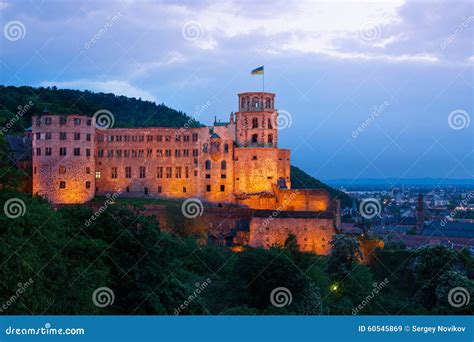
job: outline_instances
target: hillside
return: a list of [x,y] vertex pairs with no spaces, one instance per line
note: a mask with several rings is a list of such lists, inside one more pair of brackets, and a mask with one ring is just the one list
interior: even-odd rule
[[19,87],[9,86],[0,86],[0,125],[3,126],[5,122],[9,121],[25,106],[32,100],[33,107],[25,113],[13,127],[13,131],[21,132],[25,128],[31,126],[31,116],[42,111],[46,106],[51,113],[60,113],[67,114],[78,113],[92,116],[97,110],[106,109],[113,113],[115,121],[114,127],[181,127],[186,123],[195,126],[200,125],[184,113],[170,108],[165,105],[139,99],[102,93],[94,93],[90,91],[84,91],[64,89],[59,89],[55,87],[37,88],[26,86]]
[[348,207],[352,207],[352,198],[345,193],[335,189],[325,184],[309,175],[302,170],[295,166],[291,166],[291,170],[290,174],[291,180],[291,187],[295,189],[307,189],[324,188],[329,192],[331,196],[340,200],[341,204],[341,208]]

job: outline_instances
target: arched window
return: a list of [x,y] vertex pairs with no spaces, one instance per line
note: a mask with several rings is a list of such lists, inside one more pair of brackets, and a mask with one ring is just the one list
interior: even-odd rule
[[225,143],[227,144],[224,144],[224,152],[227,153],[229,152],[229,144]]
[[255,108],[259,108],[259,99],[256,97],[255,96],[252,100],[252,107]]
[[265,108],[271,108],[271,100],[270,98],[266,98],[265,104]]
[[226,161],[224,160],[222,161],[221,162],[221,170],[226,170]]
[[252,128],[258,128],[258,118],[253,118],[252,121]]
[[257,143],[258,141],[258,134],[253,134],[251,140],[252,143]]
[[205,168],[206,170],[210,170],[211,168],[211,162],[210,160],[206,160],[205,164]]
[[273,129],[272,120],[273,119],[268,118],[268,127],[269,129]]
[[203,145],[203,152],[206,153],[208,152],[208,144],[206,143],[204,144]]
[[241,108],[244,109],[245,109],[245,106],[246,102],[245,98],[241,98]]
[[270,134],[268,136],[268,143],[269,145],[273,145],[273,136],[274,135]]

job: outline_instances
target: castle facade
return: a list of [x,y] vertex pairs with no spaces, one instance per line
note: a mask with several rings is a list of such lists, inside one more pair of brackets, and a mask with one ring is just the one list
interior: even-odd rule
[[[62,204],[84,203],[99,195],[118,193],[122,196],[158,198],[197,198],[203,201],[219,204],[231,203],[259,210],[275,210],[279,212],[298,212],[333,213],[330,220],[334,225],[339,216],[339,203],[323,190],[291,190],[290,167],[290,150],[278,148],[278,112],[275,108],[275,94],[266,92],[246,92],[238,95],[238,112],[231,114],[229,122],[215,122],[213,126],[190,128],[97,128],[93,118],[83,115],[56,115],[45,113],[33,117],[32,129],[33,175],[33,193],[46,197],[53,203]],[[256,244],[271,243],[264,237],[258,237]]]

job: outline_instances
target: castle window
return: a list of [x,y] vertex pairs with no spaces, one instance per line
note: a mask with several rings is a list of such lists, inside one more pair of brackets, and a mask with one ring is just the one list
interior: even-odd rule
[[258,142],[258,134],[253,134],[251,138],[251,142],[254,144]]
[[171,140],[171,136],[165,136],[165,140],[166,142],[170,142]]
[[184,143],[185,142],[189,142],[190,140],[190,136],[188,135],[184,135],[183,138]]
[[271,108],[271,102],[270,98],[267,98],[265,102],[265,107],[267,108]]
[[171,157],[171,149],[166,149],[165,152],[165,156],[167,157]]
[[144,166],[140,166],[139,171],[139,177],[141,178],[145,178],[145,172],[146,170]]
[[189,178],[189,168],[187,165],[185,168],[185,178]]
[[95,177],[96,179],[100,179],[101,177],[101,172],[100,171],[96,171],[95,173]]
[[52,119],[50,118],[45,118],[45,124],[47,125],[51,125],[52,121]]
[[157,178],[163,178],[163,167],[157,167]]
[[198,155],[198,149],[193,149],[192,155],[194,156],[192,157],[197,157]]
[[124,141],[127,142],[131,141],[130,140],[130,136],[129,135],[125,135],[124,137]]
[[51,132],[47,132],[46,134],[45,132],[45,140],[51,140]]
[[184,194],[185,192],[186,194],[186,187],[184,187],[182,189]]
[[85,183],[85,187],[86,189],[90,189],[91,185],[91,182],[90,181],[86,181]]
[[252,121],[252,128],[258,128],[258,118],[253,118]]
[[211,177],[211,175],[210,174],[206,174],[205,177],[206,179],[210,179]]
[[131,168],[132,167],[129,166],[125,167],[125,178],[129,178],[127,179],[131,178]]
[[226,170],[226,161],[224,160],[222,161],[221,162],[221,170]]
[[208,144],[206,143],[204,144],[203,145],[203,152],[206,153],[208,152]]
[[80,140],[80,133],[76,133],[78,132],[74,133],[74,140]]
[[74,125],[80,125],[81,123],[81,119],[79,118],[75,118],[74,121]]
[[177,148],[174,152],[175,157],[181,157],[181,151],[178,149]]
[[112,135],[108,136],[108,140],[109,142],[113,142],[114,141],[114,137],[115,136]]
[[229,144],[225,143],[227,144],[224,144],[224,153],[228,153],[229,151]]
[[197,133],[193,133],[192,136],[192,141],[196,142],[197,140],[198,142],[198,134]]
[[36,140],[41,140],[41,133],[36,133]]
[[65,132],[60,132],[59,135],[59,139],[62,140],[66,140],[67,136],[67,133]]
[[89,157],[91,156],[91,151],[88,147],[86,150],[86,156]]
[[107,157],[109,158],[113,158],[114,150],[108,150],[107,153]]
[[130,150],[124,150],[124,157],[126,158],[130,157]]
[[206,191],[209,192],[211,191],[211,185],[207,184],[209,185],[206,185]]
[[181,167],[176,167],[175,172],[175,177],[177,178],[181,178]]
[[256,155],[252,157],[252,160],[257,160],[257,156]]
[[60,125],[65,125],[67,121],[67,117],[65,116],[61,116],[60,119]]
[[221,174],[221,179],[226,179],[226,174]]
[[137,151],[136,150],[132,150],[131,153],[132,157],[136,157],[137,155]]
[[157,149],[156,152],[156,156],[158,157],[162,157],[163,155],[163,151],[161,149]]
[[189,150],[188,149],[184,149],[183,152],[183,157],[189,157]]
[[65,174],[66,172],[66,167],[61,165],[59,167],[59,174]]
[[64,181],[60,181],[59,184],[59,188],[61,189],[65,189],[66,187],[66,182]]
[[122,155],[122,151],[123,150],[119,149],[117,150],[116,151],[116,157],[121,157]]
[[197,167],[198,165],[198,160],[196,159],[194,159],[194,166]]
[[104,140],[104,135],[100,134],[101,135],[97,135],[97,141],[99,142],[103,142]]
[[268,124],[267,124],[269,129],[273,129],[272,119],[268,118]]
[[86,134],[86,139],[87,141],[91,141],[91,134]]
[[147,149],[147,157],[151,157],[152,155],[152,149]]
[[141,149],[139,150],[138,151],[138,157],[143,157],[144,155],[144,151],[145,150]]
[[103,157],[104,153],[104,150],[100,149],[98,151],[98,156],[99,158]]
[[268,136],[268,143],[269,145],[273,145],[273,136],[274,135],[270,134]]
[[147,142],[149,142],[153,141],[153,136],[151,135],[147,135]]
[[90,167],[86,167],[86,174],[90,174]]
[[162,186],[158,186],[157,191],[159,193],[163,192],[162,191]]
[[206,160],[205,165],[205,169],[207,170],[211,170],[211,162],[210,160]]
[[144,194],[147,195],[148,195],[148,187],[145,187],[144,190]]
[[166,167],[166,178],[172,178],[172,167]]
[[181,140],[181,136],[178,134],[175,135],[175,140],[176,142],[180,142]]
[[45,155],[47,156],[51,156],[52,149],[50,147],[46,147],[45,150]]
[[138,140],[139,142],[143,142],[144,140],[144,135],[140,135],[139,137],[138,135]]
[[36,148],[36,154],[37,156],[41,156],[41,148]]
[[157,142],[162,142],[163,138],[161,135],[157,135],[156,138]]
[[91,119],[88,119],[87,122],[87,126],[91,126],[92,122]]
[[111,170],[111,178],[116,179],[118,175],[117,168],[118,167],[112,167]]
[[196,170],[194,170],[194,177],[197,177],[198,175],[198,171]]
[[223,192],[225,191],[225,185],[220,185],[220,191]]
[[41,121],[38,117],[36,120],[36,126],[40,126],[41,125]]

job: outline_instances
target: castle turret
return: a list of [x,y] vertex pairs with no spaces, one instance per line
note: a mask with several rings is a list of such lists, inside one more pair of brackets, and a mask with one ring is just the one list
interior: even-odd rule
[[32,124],[33,150],[33,194],[38,194],[47,197],[52,203],[83,203],[93,198],[95,190],[95,168],[94,151],[95,129],[91,118],[80,115],[51,115],[45,110],[42,115],[33,116]]
[[236,114],[236,135],[237,145],[243,147],[277,147],[277,121],[278,113],[274,107],[274,102],[275,94],[266,92],[249,92],[239,94],[239,110]]

